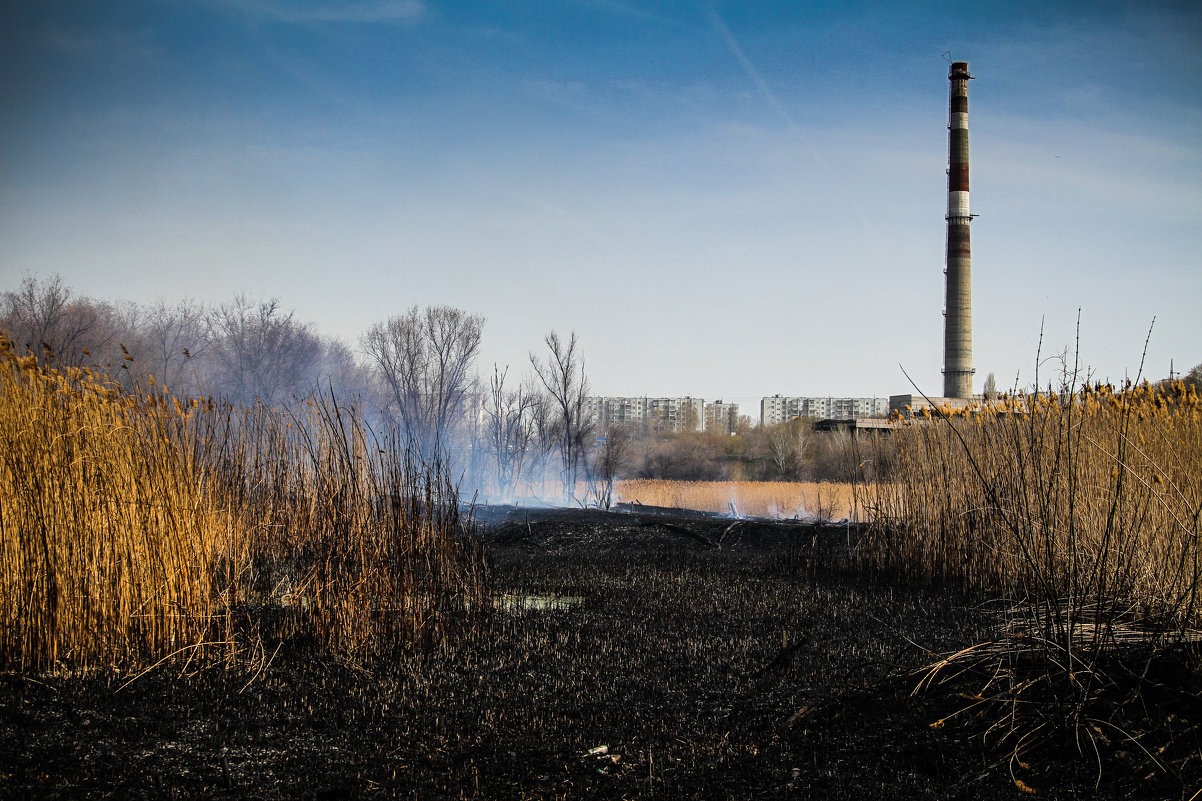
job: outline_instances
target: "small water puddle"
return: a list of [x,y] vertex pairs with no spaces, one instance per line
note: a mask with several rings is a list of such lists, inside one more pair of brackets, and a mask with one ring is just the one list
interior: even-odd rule
[[584,601],[584,596],[515,594],[502,594],[495,597],[496,608],[504,611],[519,613],[537,611],[565,611],[582,605]]

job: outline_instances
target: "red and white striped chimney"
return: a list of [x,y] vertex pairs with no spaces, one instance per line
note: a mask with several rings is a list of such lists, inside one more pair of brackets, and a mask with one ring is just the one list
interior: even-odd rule
[[948,202],[946,219],[947,225],[945,326],[944,379],[944,396],[951,398],[971,398],[973,393],[971,281],[970,212],[969,193],[968,82],[971,78],[967,62],[953,62],[950,67]]

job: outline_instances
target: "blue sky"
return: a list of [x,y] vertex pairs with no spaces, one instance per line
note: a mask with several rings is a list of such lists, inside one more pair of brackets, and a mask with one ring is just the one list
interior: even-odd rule
[[446,304],[487,316],[482,369],[498,361],[520,373],[548,330],[579,333],[594,389],[601,394],[697,395],[754,404],[763,394],[884,395],[910,391],[899,364],[930,394],[941,390],[948,53],[970,63],[975,343],[977,387],[991,370],[1003,386],[1032,381],[1042,323],[1044,357],[1073,346],[1081,308],[1081,359],[1102,379],[1135,375],[1151,319],[1155,318],[1146,371],[1155,378],[1202,361],[1202,14],[1191,3],[890,3],[358,0],[135,0],[107,2],[7,2],[0,52],[0,288],[13,288],[25,271],[61,274],[81,293],[112,299],[225,301],[238,292],[277,297],[323,331],[353,342],[370,324],[415,305]]

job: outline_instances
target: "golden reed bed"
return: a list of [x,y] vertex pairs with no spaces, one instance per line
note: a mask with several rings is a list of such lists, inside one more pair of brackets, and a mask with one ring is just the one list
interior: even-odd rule
[[732,501],[739,515],[788,518],[836,520],[856,519],[851,484],[799,482],[715,481],[622,480],[615,483],[615,501],[648,505],[683,508],[729,514]]

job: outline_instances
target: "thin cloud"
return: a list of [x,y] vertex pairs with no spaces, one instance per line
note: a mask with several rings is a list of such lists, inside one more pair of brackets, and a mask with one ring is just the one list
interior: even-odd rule
[[764,80],[754,65],[746,55],[731,31],[714,7],[709,7],[707,11],[708,20],[727,48],[738,62],[743,71],[755,86],[765,100],[780,116],[792,131],[800,132],[787,110]]
[[328,2],[286,2],[282,0],[251,0],[251,2],[221,2],[225,6],[249,15],[287,23],[300,24],[315,22],[335,22],[369,24],[386,23],[412,23],[423,17],[427,10],[422,0],[369,0],[365,2],[346,3]]
[[[825,158],[819,153],[810,139],[795,122],[784,105],[768,85],[754,65],[744,52],[739,43],[714,6],[710,6],[705,12],[711,26],[721,39],[748,78],[755,86],[768,105],[778,114],[788,127],[789,131],[799,139],[810,153],[818,167],[831,182],[839,185]],[[860,221],[868,238],[875,238],[874,231],[855,198],[846,197],[848,204]]]
[[130,31],[114,28],[95,30],[56,27],[47,32],[46,42],[53,51],[70,56],[94,56],[99,55],[129,60],[152,59],[161,52],[148,31]]
[[613,0],[582,0],[581,5],[596,10],[679,28],[688,27],[678,20],[650,12],[639,6]]

